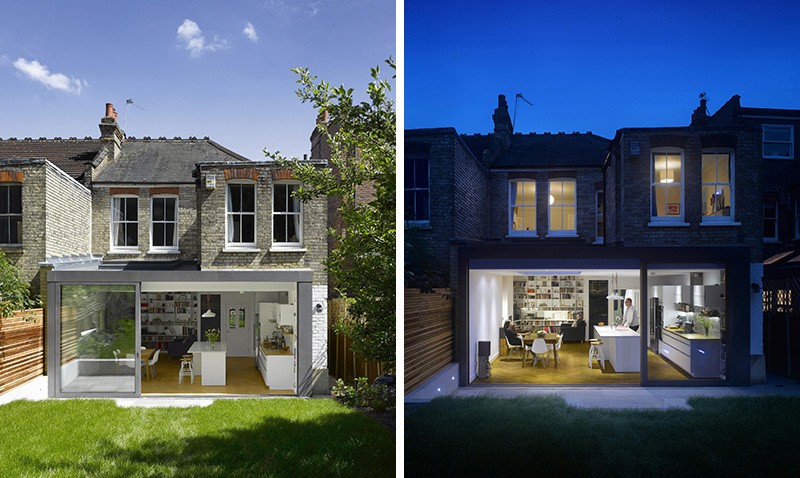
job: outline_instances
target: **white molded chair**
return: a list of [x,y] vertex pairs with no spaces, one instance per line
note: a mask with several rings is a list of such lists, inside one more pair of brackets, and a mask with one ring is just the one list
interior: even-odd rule
[[548,358],[552,355],[553,355],[557,358],[556,362],[560,364],[560,358],[556,355],[554,355],[554,350],[556,351],[560,351],[562,345],[563,337],[564,333],[558,335],[558,339],[556,344],[549,344],[547,345],[548,349]]
[[544,338],[535,338],[531,346],[531,352],[533,353],[532,366],[535,367],[537,362],[542,362],[546,368],[547,364],[547,360],[548,348]]
[[507,360],[511,360],[511,352],[515,350],[520,352],[522,355],[523,363],[525,358],[525,348],[524,344],[520,338],[521,345],[512,345],[509,340],[508,336],[504,334],[507,343],[508,351],[508,356]]
[[151,371],[152,371],[152,377],[155,378],[156,374],[156,370],[155,366],[159,358],[159,356],[161,349],[156,349],[155,353],[153,355],[149,361],[148,359],[148,366]]
[[[134,354],[127,353],[125,358],[124,363],[128,368],[135,369],[136,365],[136,358]],[[145,365],[144,361],[140,359],[139,362],[139,366],[143,366]]]
[[117,366],[121,366],[119,355],[121,352],[121,350],[120,349],[116,349],[113,351],[114,359],[115,357],[115,362]]

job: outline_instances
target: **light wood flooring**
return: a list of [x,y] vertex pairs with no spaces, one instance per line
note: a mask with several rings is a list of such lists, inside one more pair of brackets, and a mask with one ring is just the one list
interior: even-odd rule
[[184,377],[182,383],[178,384],[178,375],[181,360],[162,354],[156,366],[157,374],[155,378],[147,378],[142,375],[142,394],[152,394],[156,395],[165,394],[234,395],[295,395],[292,390],[271,390],[265,385],[262,375],[256,367],[254,358],[248,357],[227,357],[226,362],[226,386],[203,386],[201,376],[195,376],[194,385],[189,377]]
[[[636,372],[617,373],[607,360],[603,371],[598,362],[594,362],[592,369],[588,368],[588,357],[589,343],[584,343],[563,343],[559,353],[560,362],[558,368],[554,367],[552,358],[548,361],[547,368],[538,363],[535,369],[531,367],[530,355],[527,356],[525,368],[516,352],[509,361],[508,356],[500,356],[491,363],[491,377],[487,379],[477,379],[472,383],[479,384],[635,384],[640,384],[640,374]],[[686,380],[690,377],[662,358],[648,350],[648,377],[652,380]]]

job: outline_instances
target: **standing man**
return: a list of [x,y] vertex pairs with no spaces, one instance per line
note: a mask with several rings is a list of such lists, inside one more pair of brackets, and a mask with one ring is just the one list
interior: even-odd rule
[[632,298],[625,298],[625,309],[623,317],[623,326],[626,326],[635,331],[638,332],[639,326],[639,319],[638,314],[635,308],[632,303]]

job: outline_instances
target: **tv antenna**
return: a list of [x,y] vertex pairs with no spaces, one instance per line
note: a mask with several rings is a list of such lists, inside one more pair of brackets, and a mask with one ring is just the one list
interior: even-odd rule
[[515,98],[514,115],[512,123],[512,128],[514,128],[516,120],[517,111],[517,107],[519,99],[521,99],[526,103],[531,106],[533,106],[533,104],[529,101],[520,93],[516,93]]
[[142,110],[142,111],[146,111],[145,109],[138,105],[134,103],[133,99],[128,99],[126,100],[126,104],[122,130],[124,131],[125,129],[129,105],[132,105]]

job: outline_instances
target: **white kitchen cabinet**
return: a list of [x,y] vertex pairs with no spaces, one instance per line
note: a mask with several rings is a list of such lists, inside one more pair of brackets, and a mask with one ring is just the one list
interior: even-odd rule
[[720,378],[720,365],[721,343],[719,337],[707,336],[700,334],[685,334],[662,330],[662,338],[660,344],[659,353],[695,378]]
[[280,315],[279,324],[283,326],[296,326],[296,306],[293,304],[280,304]]
[[267,386],[274,390],[294,390],[295,386],[294,375],[294,356],[290,355],[270,355],[266,357],[267,379]]

